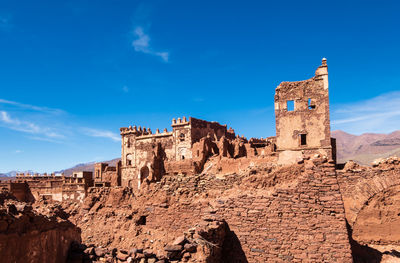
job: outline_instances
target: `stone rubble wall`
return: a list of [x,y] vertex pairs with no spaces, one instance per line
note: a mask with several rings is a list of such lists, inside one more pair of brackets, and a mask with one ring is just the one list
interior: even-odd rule
[[224,220],[230,228],[230,234],[222,246],[221,262],[228,258],[232,262],[352,262],[349,239],[346,225],[344,208],[336,176],[335,165],[322,158],[318,158],[288,167],[264,166],[254,166],[241,173],[215,177],[212,173],[193,176],[176,175],[163,177],[161,181],[147,185],[138,192],[133,192],[126,188],[94,189],[85,200],[82,210],[73,218],[82,230],[83,242],[89,244],[129,249],[133,246],[152,249],[157,255],[180,235],[203,220]]
[[393,245],[400,246],[399,240],[400,232],[397,227],[400,222],[399,216],[400,212],[400,158],[392,157],[375,163],[373,167],[361,166],[351,161],[345,164],[344,169],[337,171],[340,188],[345,208],[347,221],[353,232],[353,238],[362,245],[371,245],[375,244],[382,245]]
[[[292,182],[285,185],[280,185],[275,188],[244,191],[218,197],[212,199],[195,202],[190,199],[183,200],[178,204],[173,204],[169,207],[152,207],[153,211],[147,217],[147,224],[150,228],[161,229],[171,233],[181,231],[191,225],[195,219],[211,215],[216,217],[225,219],[229,226],[236,236],[248,262],[352,262],[348,235],[346,227],[343,203],[339,190],[334,165],[327,163],[316,165],[311,161],[307,161],[305,168],[296,183]],[[185,185],[181,184],[181,191],[185,192]],[[235,254],[235,250],[230,252]]]

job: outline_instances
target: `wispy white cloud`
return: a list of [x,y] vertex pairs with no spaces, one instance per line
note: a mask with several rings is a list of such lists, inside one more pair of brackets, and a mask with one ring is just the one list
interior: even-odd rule
[[137,26],[134,31],[134,34],[136,38],[132,43],[133,48],[134,47],[135,51],[160,57],[164,62],[168,62],[169,60],[169,52],[162,52],[153,50],[150,46],[150,36],[144,32],[144,30],[141,26]]
[[368,132],[386,133],[400,129],[400,92],[390,92],[361,102],[336,105],[332,105],[332,123],[333,129],[340,129],[351,133],[358,134]]
[[8,112],[4,111],[0,111],[0,125],[7,128],[18,131],[26,133],[33,134],[42,135],[48,138],[52,138],[54,139],[59,138],[63,138],[64,136],[56,132],[52,129],[48,127],[39,126],[38,124],[28,121],[23,121],[16,118],[11,117]]
[[56,143],[66,143],[75,137],[84,135],[94,137],[100,137],[110,139],[114,141],[120,141],[120,135],[109,131],[83,127],[75,122],[70,120],[68,113],[63,110],[37,106],[3,99],[0,99],[0,126],[9,129],[25,133],[29,139]]
[[13,152],[16,154],[18,154],[24,152],[22,150],[18,150],[18,149]]
[[88,136],[95,137],[99,137],[106,138],[110,139],[114,141],[118,141],[118,143],[121,139],[120,135],[116,133],[110,131],[94,129],[92,128],[82,128],[82,132]]
[[1,120],[6,123],[12,123],[12,121],[7,112],[3,111],[1,111],[0,114],[0,120]]
[[65,113],[63,110],[50,108],[46,107],[42,107],[28,104],[18,103],[20,102],[11,101],[3,99],[0,99],[0,104],[2,104],[14,106],[25,109],[41,112],[46,113],[58,114]]
[[39,136],[27,136],[27,138],[32,140],[39,141],[54,143],[59,144],[66,144],[67,142],[64,137],[64,140],[48,138],[49,137]]

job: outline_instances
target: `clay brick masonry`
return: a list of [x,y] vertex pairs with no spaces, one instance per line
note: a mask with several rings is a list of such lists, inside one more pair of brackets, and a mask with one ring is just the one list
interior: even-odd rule
[[322,65],[316,70],[315,77],[308,80],[295,82],[283,82],[276,88],[275,99],[276,133],[276,138],[277,150],[280,154],[279,163],[291,163],[294,159],[301,158],[306,153],[317,153],[327,156],[336,161],[336,145],[335,140],[331,138],[329,112],[329,98],[327,61],[323,58]]
[[[336,176],[334,164],[320,159],[314,159],[293,167],[300,175],[289,184],[278,184],[273,187],[267,187],[257,190],[249,187],[234,195],[228,193],[231,186],[225,185],[225,191],[220,196],[209,197],[206,202],[194,197],[188,198],[181,197],[178,204],[161,205],[157,204],[149,205],[148,209],[154,211],[147,216],[147,224],[150,229],[156,229],[171,233],[183,231],[191,226],[200,218],[216,218],[226,220],[231,230],[240,242],[240,248],[245,254],[239,257],[239,251],[229,250],[230,258],[237,258],[231,262],[352,262],[343,204]],[[163,188],[179,189],[183,192],[196,192],[196,187],[183,181],[170,181],[164,184]],[[205,182],[203,187],[214,189],[217,179],[210,179]]]

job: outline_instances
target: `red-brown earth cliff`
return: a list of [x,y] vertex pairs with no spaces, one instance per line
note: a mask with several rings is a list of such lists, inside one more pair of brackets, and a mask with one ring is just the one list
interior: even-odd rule
[[50,263],[66,262],[71,243],[81,243],[80,229],[67,220],[61,218],[57,209],[48,210],[49,213],[41,213],[28,204],[16,201],[6,193],[0,193],[0,262],[28,262],[35,263],[37,262]]

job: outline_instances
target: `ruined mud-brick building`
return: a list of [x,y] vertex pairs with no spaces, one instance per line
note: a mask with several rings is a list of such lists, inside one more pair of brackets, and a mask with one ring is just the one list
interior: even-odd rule
[[121,184],[121,161],[120,161],[115,165],[117,166],[112,166],[106,163],[96,163],[94,169],[94,186],[97,187],[107,187],[120,186]]
[[294,163],[297,159],[301,159],[304,155],[319,154],[336,161],[336,143],[335,139],[331,138],[330,127],[329,104],[328,72],[326,59],[322,59],[322,64],[316,71],[314,77],[308,80],[292,82],[283,82],[276,88],[275,99],[276,133],[276,145],[279,156],[279,161],[281,164]]
[[[248,141],[246,138],[237,136],[232,128],[228,130],[226,125],[221,125],[216,122],[210,122],[194,118],[173,120],[171,133],[165,129],[161,134],[158,128],[154,135],[150,129],[133,126],[125,127],[120,129],[122,138],[122,154],[121,179],[122,185],[137,188],[145,181],[159,181],[164,174],[197,174],[203,171],[205,162],[212,156],[218,155],[222,157],[233,158],[252,158],[262,156],[273,156],[277,158],[265,158],[264,162],[277,162],[281,164],[293,164],[305,157],[317,154],[327,157],[331,160],[336,161],[336,144],[330,133],[328,74],[326,60],[324,58],[321,66],[317,69],[314,77],[305,81],[289,82],[283,82],[276,88],[275,101],[276,129],[276,137],[270,137],[266,139],[259,139],[253,138]],[[219,164],[221,169],[231,166],[237,168],[237,163],[220,158]]]
[[222,125],[217,122],[210,122],[191,117],[188,119],[184,118],[172,119],[172,131],[168,132],[166,128],[161,134],[158,128],[154,134],[148,129],[134,126],[126,127],[120,129],[122,138],[122,155],[121,178],[122,186],[127,186],[138,189],[144,181],[149,182],[159,181],[164,174],[183,174],[192,175],[201,173],[207,160],[213,156],[218,156],[227,159],[246,157],[264,156],[273,151],[273,138],[265,139],[253,139],[248,140],[243,137],[235,136],[235,131],[231,128],[227,129],[227,125]]
[[49,175],[45,174],[41,175],[37,174],[27,174],[21,173],[16,175],[16,179],[12,181],[8,181],[0,183],[0,188],[6,189],[16,197],[19,201],[33,201],[43,199],[58,201],[74,200],[82,202],[86,195],[88,188],[93,186],[93,177],[92,172],[74,172],[72,176],[56,175],[54,173]]
[[170,173],[199,173],[202,169],[204,155],[205,151],[219,151],[216,149],[206,149],[208,140],[218,140],[222,138],[234,139],[235,135],[233,130],[228,130],[226,125],[223,126],[216,122],[210,122],[190,117],[188,120],[184,117],[172,120],[172,131],[168,132],[166,128],[162,133],[158,130],[153,134],[151,129],[133,127],[121,128],[122,144],[122,165],[121,169],[122,177],[122,186],[127,186],[139,188],[145,179],[152,181],[156,181],[160,179],[162,175]]

